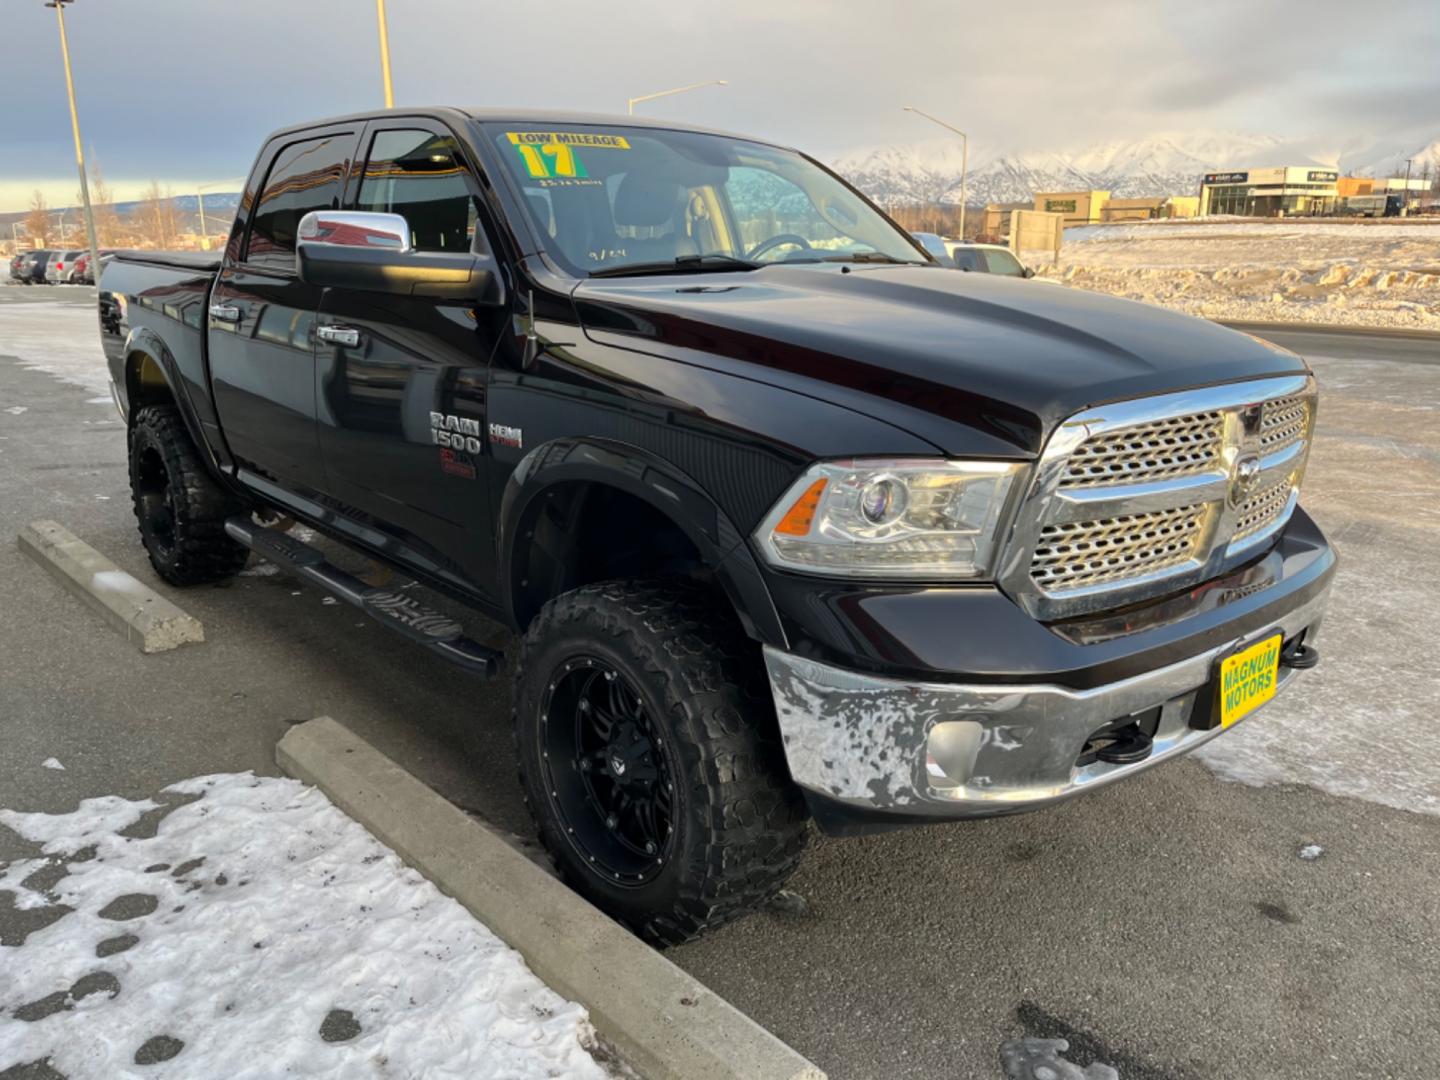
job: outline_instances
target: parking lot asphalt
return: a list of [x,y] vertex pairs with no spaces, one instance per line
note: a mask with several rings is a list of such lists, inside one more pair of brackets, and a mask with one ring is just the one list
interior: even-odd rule
[[[1209,763],[1183,760],[1065,806],[1021,817],[835,841],[817,837],[791,886],[804,903],[758,915],[668,955],[838,1078],[1000,1077],[999,1043],[1021,1033],[1071,1039],[1071,1061],[1110,1063],[1127,1080],[1434,1077],[1440,1041],[1440,752],[1427,724],[1440,696],[1430,642],[1437,629],[1436,539],[1440,537],[1440,384],[1431,343],[1307,334],[1294,343],[1313,359],[1325,392],[1304,500],[1341,550],[1342,570],[1320,645],[1326,661],[1281,700],[1218,742]],[[274,774],[274,745],[289,723],[329,713],[459,805],[527,836],[509,735],[508,685],[471,680],[285,574],[257,568],[223,586],[180,591],[158,584],[141,551],[129,508],[122,423],[89,391],[20,365],[7,347],[6,326],[33,304],[88,305],[93,290],[0,288],[0,612],[0,807],[57,812],[102,793],[142,798],[183,777],[246,770]],[[16,549],[12,537],[35,518],[54,518],[205,623],[206,643],[142,657]],[[89,323],[77,317],[62,346],[83,349]],[[30,850],[0,828],[0,861]],[[0,935],[17,916],[0,893]],[[473,618],[474,632],[503,642],[502,631]]]

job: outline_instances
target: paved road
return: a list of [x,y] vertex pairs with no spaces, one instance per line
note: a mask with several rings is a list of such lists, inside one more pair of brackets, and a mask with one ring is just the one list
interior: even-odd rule
[[[1440,465],[1440,383],[1430,342],[1270,334],[1312,356],[1327,391],[1306,499],[1342,549],[1342,578],[1322,644],[1327,661],[1292,694],[1217,744],[1237,747],[1207,764],[1185,760],[1050,812],[975,825],[942,826],[845,841],[816,840],[793,885],[809,904],[805,913],[765,913],[670,955],[839,1078],[1000,1077],[998,1044],[1021,1032],[1071,1038],[1076,1062],[1108,1061],[1128,1080],[1433,1077],[1440,1051],[1440,750],[1429,732],[1440,691],[1432,658],[1440,595],[1434,571]],[[179,778],[222,771],[274,772],[273,745],[289,721],[334,714],[456,802],[514,831],[529,832],[513,774],[506,686],[472,682],[285,575],[243,576],[224,587],[167,593],[206,623],[205,645],[143,659],[5,542],[0,556],[0,806],[58,811],[105,792],[142,797]],[[87,290],[0,289],[0,535],[38,517],[58,518],[137,576],[154,581],[135,537],[126,497],[123,428],[94,393],[7,360],[19,341],[32,361],[36,327],[67,324],[54,305],[77,305],[53,353],[60,367],[85,354]],[[0,893],[0,935],[25,928]],[[26,850],[0,829],[0,860]],[[1256,787],[1219,778],[1215,771],[1267,782]],[[1325,849],[1313,862],[1297,856],[1310,843]],[[53,755],[65,772],[39,767]]]

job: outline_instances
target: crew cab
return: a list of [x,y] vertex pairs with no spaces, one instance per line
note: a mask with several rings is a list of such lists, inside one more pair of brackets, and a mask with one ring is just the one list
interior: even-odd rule
[[[1018,813],[1098,789],[1195,749],[1251,715],[1319,658],[1316,643],[1336,558],[1298,500],[1316,416],[1317,382],[1301,357],[1254,337],[1143,304],[942,267],[880,209],[812,158],[769,141],[628,118],[441,107],[354,115],[282,129],[264,141],[221,256],[120,253],[104,271],[99,292],[101,335],[128,441],[139,534],[159,575],[177,585],[232,576],[256,550],[476,677],[508,667],[523,788],[543,841],[575,888],[655,943],[679,942],[765,903],[798,862],[810,820],[832,834]],[[369,587],[279,526],[294,519],[513,629],[520,644],[503,658],[406,589]]]

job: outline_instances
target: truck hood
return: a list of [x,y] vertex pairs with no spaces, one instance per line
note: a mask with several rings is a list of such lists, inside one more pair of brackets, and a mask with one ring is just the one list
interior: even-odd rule
[[773,265],[755,272],[585,280],[574,290],[575,307],[588,336],[609,345],[644,351],[778,385],[876,416],[931,442],[947,454],[1033,456],[1059,421],[1088,406],[1187,388],[1307,370],[1299,356],[1262,340],[1157,307],[1030,281],[924,266]]

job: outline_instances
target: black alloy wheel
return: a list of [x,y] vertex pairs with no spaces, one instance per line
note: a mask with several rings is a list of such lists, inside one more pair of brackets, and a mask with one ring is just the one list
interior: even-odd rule
[[176,526],[171,480],[165,463],[156,447],[146,447],[136,461],[135,506],[138,523],[147,544],[162,559],[170,558],[174,551]]
[[600,873],[622,886],[638,886],[655,877],[673,853],[675,817],[674,771],[662,734],[651,723],[639,693],[618,670],[596,657],[580,656],[567,662],[546,692],[542,705],[542,762],[550,797],[570,843]]

